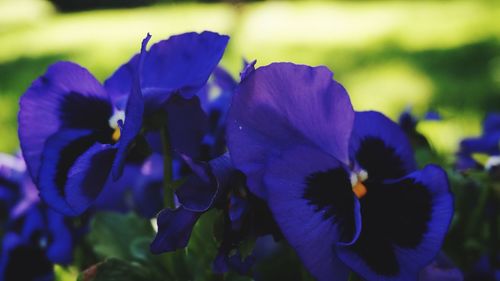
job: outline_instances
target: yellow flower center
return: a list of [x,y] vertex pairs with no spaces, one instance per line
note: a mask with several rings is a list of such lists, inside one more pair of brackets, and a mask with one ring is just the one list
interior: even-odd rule
[[367,189],[363,182],[364,181],[368,178],[368,173],[364,170],[359,171],[361,172],[355,173],[351,173],[351,180],[352,190],[354,194],[355,194],[357,198],[361,198],[365,196],[367,193]]
[[118,125],[114,130],[114,131],[112,135],[112,139],[115,143],[116,142],[120,139],[121,133],[120,127]]
[[125,114],[124,111],[115,111],[114,113],[108,121],[109,125],[113,130],[113,132],[111,136],[112,139],[115,143],[119,140],[121,136],[121,132],[119,124],[119,122],[123,122],[125,118]]

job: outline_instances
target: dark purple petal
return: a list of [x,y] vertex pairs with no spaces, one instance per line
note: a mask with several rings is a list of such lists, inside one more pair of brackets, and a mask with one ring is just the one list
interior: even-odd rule
[[126,212],[132,210],[132,204],[127,196],[130,189],[135,183],[140,176],[139,167],[136,165],[125,165],[124,171],[122,176],[115,182],[110,176],[107,181],[101,192],[92,205],[92,209],[99,210],[111,211],[120,212]]
[[249,203],[247,199],[237,195],[233,194],[230,196],[229,203],[229,218],[231,222],[231,226],[233,231],[238,231],[242,228],[244,216],[246,212],[247,212],[249,207]]
[[13,233],[8,233],[3,237],[2,244],[2,251],[0,259],[0,280],[25,280],[48,281],[54,280],[53,264],[46,257],[42,249],[41,249],[35,245],[31,245],[22,240],[19,236]]
[[399,117],[398,122],[399,126],[406,132],[411,132],[415,131],[418,121],[418,120],[412,113],[410,108],[409,108],[404,111],[403,111]]
[[134,187],[133,186],[132,193],[134,201],[134,208],[137,213],[142,216],[146,218],[152,218],[156,216],[164,207],[163,196],[163,182],[161,178],[156,180],[146,178],[142,180]]
[[158,231],[150,247],[151,252],[155,254],[159,254],[164,252],[168,252],[183,248],[187,245],[190,236],[194,226],[199,217],[203,213],[199,212],[195,212],[184,209],[182,206],[174,210],[170,209],[165,209],[160,212],[157,217]]
[[423,118],[425,120],[433,121],[437,121],[442,120],[442,118],[438,111],[427,111]]
[[117,109],[125,110],[127,99],[131,91],[135,73],[138,66],[139,60],[139,54],[136,54],[126,63],[121,66],[104,82],[104,86],[108,93],[113,103]]
[[132,144],[141,130],[144,111],[144,101],[141,89],[141,79],[140,74],[146,50],[147,43],[151,37],[149,34],[142,40],[141,51],[138,65],[137,65],[133,76],[131,89],[127,102],[125,113],[125,119],[123,127],[121,131],[121,136],[118,142],[118,150],[113,164],[112,171],[113,179],[116,180],[122,175],[126,157]]
[[171,148],[175,151],[186,155],[193,158],[198,158],[200,155],[200,150],[201,142],[208,128],[208,122],[206,114],[201,108],[198,97],[186,99],[178,95],[172,95],[168,101],[165,109],[167,113],[167,127]]
[[400,180],[388,181],[382,184],[367,183],[367,194],[360,199],[361,206],[362,226],[361,232],[356,242],[351,245],[336,247],[339,258],[353,270],[367,280],[416,280],[420,270],[432,261],[439,251],[453,214],[453,200],[446,174],[440,167],[433,165],[428,165],[423,170],[415,172]]
[[118,212],[124,212],[135,211],[140,215],[146,218],[153,218],[162,209],[163,205],[163,169],[162,171],[163,160],[161,156],[157,154],[153,154],[144,162],[142,166],[133,164],[126,164],[123,175],[116,182],[109,178],[105,186],[94,203],[93,208],[99,210],[110,210]]
[[347,280],[348,270],[337,257],[334,251],[335,244],[351,244],[358,236],[361,226],[360,222],[359,203],[352,191],[349,176],[342,167],[338,160],[313,148],[302,146],[284,152],[282,156],[270,162],[265,177],[265,183],[268,190],[268,203],[275,219],[287,240],[297,252],[303,263],[313,276],[319,280]]
[[208,163],[195,161],[184,155],[183,156],[184,162],[189,166],[193,174],[187,178],[186,182],[181,185],[176,191],[176,194],[181,204],[187,209],[194,211],[203,212],[210,208],[215,199],[218,188],[218,184],[217,180],[213,174],[211,167]]
[[256,60],[254,60],[250,62],[247,62],[245,59],[243,69],[240,74],[240,81],[242,81],[254,71],[255,71],[255,68]]
[[46,213],[47,223],[46,227],[48,227],[47,234],[47,250],[46,254],[50,261],[61,264],[67,265],[72,261],[73,257],[73,251],[74,243],[72,234],[69,229],[66,220],[64,216],[60,214],[49,209],[45,209]]
[[216,85],[220,88],[222,92],[226,92],[225,93],[234,91],[238,84],[231,75],[231,74],[221,67],[216,67],[214,71],[213,72],[214,81]]
[[190,167],[192,174],[188,177],[186,182],[177,189],[176,194],[181,204],[187,209],[200,212],[208,210],[218,198],[227,196],[228,192],[233,188],[235,184],[240,184],[239,181],[235,183],[236,178],[235,173],[236,171],[232,165],[228,152],[217,158],[213,159],[209,163],[194,161],[183,154],[183,161]]
[[134,200],[134,205],[136,212],[145,217],[150,218],[156,216],[160,210],[164,207],[163,196],[163,157],[157,154],[153,154],[144,162],[140,170],[140,175],[132,189],[132,193]]
[[69,171],[68,178],[65,189],[66,200],[71,207],[71,209],[80,214],[84,212],[97,198],[105,184],[110,174],[111,167],[116,153],[116,148],[110,145],[97,143],[92,146],[79,157]]
[[40,169],[40,176],[38,186],[41,198],[54,209],[61,213],[68,215],[76,215],[79,213],[72,209],[66,200],[66,184],[68,180],[68,173],[73,165],[81,155],[93,145],[95,141],[91,131],[85,130],[62,130],[48,139],[43,152],[43,160]]
[[240,253],[238,251],[236,254],[229,256],[224,253],[219,253],[216,257],[213,264],[213,269],[214,273],[218,274],[222,274],[232,270],[242,275],[248,275],[252,267],[255,263],[255,257],[251,255],[247,256],[246,258],[242,258]]
[[347,93],[343,87],[332,78],[333,74],[326,67],[311,67],[286,63],[276,63],[257,69],[243,81],[234,97],[227,121],[227,130],[228,146],[235,166],[247,175],[249,189],[259,196],[265,198],[266,192],[262,182],[262,177],[268,161],[290,147],[296,145],[305,144],[314,145],[344,163],[348,163],[348,143],[354,119],[354,113]]
[[361,168],[367,171],[369,180],[375,180],[396,179],[404,176],[416,169],[416,163],[413,154],[412,148],[406,136],[400,127],[395,123],[380,113],[372,111],[366,112],[356,112],[354,126],[350,146],[351,156]]
[[488,114],[484,121],[483,126],[483,134],[486,135],[493,133],[497,133],[500,132],[500,114],[498,113],[491,113],[489,114]]
[[177,91],[186,97],[194,95],[202,88],[221,59],[228,41],[230,37],[211,32],[204,32],[200,34],[194,33],[187,33],[170,37],[169,39],[154,44],[147,53],[144,62],[141,84],[143,88],[160,88]]
[[471,155],[471,153],[468,153],[460,151],[456,154],[456,157],[455,168],[460,171],[466,171],[472,169],[479,169],[483,166],[477,162]]
[[472,154],[473,153],[483,153],[491,155],[500,155],[500,148],[499,144],[500,138],[500,130],[499,132],[492,133],[476,138],[467,138],[461,141],[460,146],[460,151],[466,153]]
[[[112,113],[112,108],[105,90],[95,78],[85,69],[75,64],[67,62],[60,62],[50,66],[45,74],[36,80],[20,99],[19,124],[19,135],[21,147],[30,172],[36,182],[38,178],[38,171],[41,164],[44,145],[48,138],[63,127],[93,128],[107,126],[108,119]],[[98,118],[104,116],[104,121]]]
[[426,266],[419,274],[418,281],[463,281],[464,278],[461,272],[451,261],[451,260],[442,253],[440,253],[433,262]]

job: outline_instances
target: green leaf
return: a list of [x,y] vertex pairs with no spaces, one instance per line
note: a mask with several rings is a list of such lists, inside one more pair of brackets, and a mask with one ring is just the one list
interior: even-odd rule
[[103,262],[92,266],[80,274],[77,281],[149,281],[156,280],[149,275],[148,270],[135,263],[114,258],[110,258]]
[[[95,253],[101,257],[105,258],[114,257],[126,260],[133,260],[141,257],[137,256],[138,249],[136,240],[138,239],[143,241],[148,239],[152,241],[154,234],[152,227],[149,220],[143,219],[132,213],[127,214],[109,213],[97,213],[91,224],[91,231],[88,236],[88,241],[93,247]],[[149,250],[149,246],[143,243],[139,244],[146,248],[142,251]]]

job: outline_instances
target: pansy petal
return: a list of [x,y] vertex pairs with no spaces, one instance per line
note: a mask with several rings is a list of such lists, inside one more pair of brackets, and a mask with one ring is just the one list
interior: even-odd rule
[[162,179],[157,179],[145,178],[141,180],[134,186],[132,190],[132,194],[134,199],[134,208],[137,213],[142,216],[146,218],[151,218],[156,216],[164,206],[163,198],[163,183]]
[[360,229],[359,203],[352,191],[349,176],[339,162],[329,155],[312,148],[302,146],[285,151],[283,155],[270,163],[269,168],[265,175],[265,183],[268,189],[268,203],[274,217],[285,237],[295,250],[313,276],[319,280],[347,280],[348,270],[336,256],[333,248],[338,244],[350,244],[357,239]]
[[105,185],[99,195],[93,203],[91,209],[100,211],[104,210],[107,211],[122,212],[124,213],[132,209],[131,202],[129,202],[127,195],[131,188],[135,183],[137,179],[141,176],[139,172],[139,168],[135,165],[125,165],[124,171],[122,176],[116,181],[109,177]]
[[163,157],[158,154],[152,154],[142,165],[140,169],[140,175],[136,181],[137,182],[132,188],[132,193],[134,200],[134,206],[137,213],[145,217],[151,218],[157,215],[160,210],[164,207],[163,196],[163,192],[164,188],[163,183],[164,176],[163,175]]
[[392,179],[396,179],[404,176],[416,169],[416,163],[413,155],[413,151],[408,139],[404,133],[398,125],[380,113],[371,111],[365,112],[356,112],[354,126],[350,144],[351,156],[360,166],[368,172],[368,179],[375,179],[379,180]]
[[38,186],[41,198],[52,208],[66,215],[77,215],[77,211],[73,210],[66,200],[65,187],[68,180],[68,173],[71,167],[81,155],[95,143],[94,137],[91,131],[87,130],[63,130],[52,136],[47,140],[43,154],[43,161],[40,170],[40,176]]
[[483,134],[486,135],[493,133],[496,133],[500,131],[500,114],[498,113],[491,113],[486,116],[486,117],[483,124]]
[[118,109],[124,110],[126,105],[127,98],[131,91],[135,73],[138,66],[139,60],[139,54],[136,54],[126,63],[121,66],[104,82],[104,86],[115,106]]
[[73,63],[67,62],[59,62],[50,66],[45,74],[33,82],[31,86],[20,99],[19,124],[19,136],[23,154],[30,172],[36,183],[38,179],[38,170],[41,164],[42,153],[46,142],[48,138],[62,128],[104,129],[108,124],[108,120],[112,113],[112,106],[104,89],[96,79],[85,69]]
[[161,88],[175,90],[186,97],[192,96],[203,87],[210,75],[221,59],[228,41],[230,37],[211,32],[202,32],[201,34],[195,33],[186,33],[179,35],[173,36],[166,40],[158,42],[151,47],[145,58],[141,84],[143,88]]
[[203,213],[190,211],[182,207],[175,209],[165,209],[160,212],[157,217],[158,231],[150,247],[151,252],[155,254],[159,254],[164,252],[168,252],[183,248],[187,245],[190,236],[194,226],[199,217]]
[[240,73],[240,81],[242,81],[254,71],[255,71],[255,68],[256,60],[250,61],[252,62],[246,62],[248,61],[244,60],[244,65],[243,69]]
[[466,153],[470,154],[475,153],[485,153],[491,155],[500,155],[500,144],[499,146],[500,138],[500,131],[496,131],[498,132],[488,134],[477,138],[467,138],[461,141],[460,146],[460,150],[462,153]]
[[340,259],[353,270],[368,280],[416,280],[419,272],[423,267],[432,261],[439,251],[453,214],[453,200],[446,174],[442,169],[435,165],[428,165],[423,170],[415,172],[399,180],[389,181],[374,187],[369,185],[367,194],[361,199],[362,231],[357,241],[352,245],[336,247]]
[[148,34],[142,42],[140,55],[138,64],[136,67],[132,80],[132,84],[130,94],[127,100],[125,115],[125,120],[119,141],[118,142],[118,148],[112,169],[112,175],[114,180],[117,180],[121,175],[124,168],[126,158],[131,146],[142,128],[144,109],[144,101],[140,85],[141,81],[140,73],[146,50],[145,50],[151,36]]
[[72,210],[79,214],[83,212],[96,200],[107,180],[110,174],[111,167],[117,150],[112,145],[96,143],[79,157],[69,171],[68,178],[65,189],[66,200],[71,207]]
[[189,176],[183,184],[176,190],[176,194],[181,204],[187,209],[200,212],[205,211],[212,206],[218,189],[218,183],[212,172],[210,165],[208,163],[195,161],[184,155],[183,156],[184,162],[190,167],[193,174]]
[[51,240],[47,241],[49,243],[47,250],[47,257],[53,262],[67,265],[72,261],[73,255],[73,238],[71,233],[67,224],[64,216],[47,208],[46,212],[47,212],[46,216],[48,221],[48,228],[50,235]]
[[354,113],[347,93],[343,87],[333,79],[333,74],[325,67],[312,67],[287,63],[275,63],[256,70],[243,80],[235,95],[228,115],[227,130],[228,146],[235,166],[247,175],[249,189],[257,195],[264,198],[266,193],[262,181],[262,176],[268,161],[275,155],[279,155],[281,151],[298,144],[310,144],[318,147],[322,150],[344,163],[348,163],[348,143],[354,119]]

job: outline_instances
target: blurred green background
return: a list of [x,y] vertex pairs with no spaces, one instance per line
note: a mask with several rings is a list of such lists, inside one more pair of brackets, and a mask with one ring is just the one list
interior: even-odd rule
[[58,60],[72,60],[87,68],[102,81],[139,49],[141,39],[149,32],[153,35],[152,43],[181,32],[211,30],[230,35],[232,39],[221,63],[236,76],[241,66],[242,57],[251,60],[256,59],[258,67],[276,61],[285,61],[313,65],[327,65],[334,71],[336,78],[347,88],[356,110],[377,109],[394,119],[410,105],[418,116],[431,109],[439,111],[445,119],[441,122],[422,122],[418,129],[425,134],[439,153],[450,161],[461,137],[480,133],[480,123],[486,112],[500,110],[500,1],[484,2],[478,1],[380,2],[368,1],[340,2],[292,1],[231,2],[205,3],[142,0],[152,5],[135,8],[125,8],[59,13],[50,2],[42,0],[0,0],[0,151],[14,152],[18,147],[16,124],[19,97],[36,77],[42,74],[48,65]]

